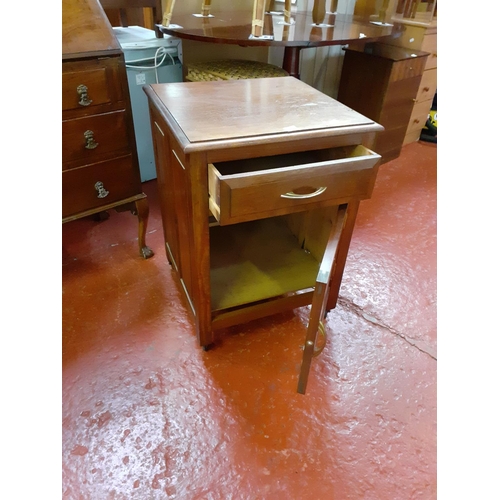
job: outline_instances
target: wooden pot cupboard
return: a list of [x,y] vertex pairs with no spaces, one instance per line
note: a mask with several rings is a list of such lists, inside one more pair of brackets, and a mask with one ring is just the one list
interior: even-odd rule
[[359,203],[371,196],[381,156],[361,145],[374,137],[383,127],[295,78],[284,77],[210,82],[185,82],[144,86],[148,98],[156,160],[159,193],[167,258],[176,272],[194,319],[199,343],[205,350],[215,341],[215,332],[219,329],[294,308],[311,305],[310,321],[307,329],[298,392],[305,393],[311,358],[323,349],[326,333],[322,321],[327,311],[335,307]]
[[142,192],[124,58],[117,39],[98,0],[63,0],[62,87],[62,223],[90,215],[103,216],[108,209],[129,210],[138,217],[138,235],[140,256],[150,258],[154,253],[146,244],[145,239],[149,210],[147,196]]

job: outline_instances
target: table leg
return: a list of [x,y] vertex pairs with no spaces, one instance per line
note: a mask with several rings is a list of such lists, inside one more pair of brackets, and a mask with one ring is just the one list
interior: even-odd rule
[[288,72],[290,76],[300,79],[299,71],[300,61],[300,53],[301,47],[292,46],[290,47],[285,47],[283,62],[282,67]]

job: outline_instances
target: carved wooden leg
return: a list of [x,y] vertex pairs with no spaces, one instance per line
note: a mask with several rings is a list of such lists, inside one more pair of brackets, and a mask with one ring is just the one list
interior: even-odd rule
[[135,202],[135,212],[138,217],[139,227],[138,238],[140,255],[145,259],[152,257],[154,253],[146,244],[145,238],[146,234],[147,225],[149,214],[149,206],[148,201],[146,197],[140,199]]

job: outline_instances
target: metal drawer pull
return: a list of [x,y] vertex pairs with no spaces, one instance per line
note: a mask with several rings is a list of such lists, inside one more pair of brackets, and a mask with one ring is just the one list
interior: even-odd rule
[[82,84],[77,87],[77,91],[80,97],[80,99],[79,104],[83,106],[87,106],[91,104],[92,100],[88,98],[88,88],[84,85]]
[[293,199],[305,199],[314,197],[319,195],[326,191],[327,188],[328,187],[324,186],[319,188],[313,192],[305,194],[302,194],[293,192],[289,192],[281,195],[282,198]]
[[88,130],[84,132],[84,136],[86,141],[85,149],[94,149],[100,144],[94,141],[94,132],[90,130]]
[[110,193],[104,187],[103,183],[101,181],[97,181],[94,186],[98,193],[97,197],[100,198],[104,198]]

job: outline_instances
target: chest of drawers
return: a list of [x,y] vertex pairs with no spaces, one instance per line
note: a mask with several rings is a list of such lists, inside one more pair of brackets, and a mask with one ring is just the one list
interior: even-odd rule
[[139,218],[139,249],[141,257],[148,258],[154,254],[146,244],[145,238],[149,209],[146,195],[142,192],[124,58],[109,22],[97,0],[63,0],[62,108],[62,222],[69,222],[82,217],[105,212],[110,209],[129,210]]
[[211,82],[188,82],[152,85],[144,88],[149,100],[166,254],[180,281],[188,307],[193,314],[199,343],[206,349],[214,342],[217,330],[289,309],[312,304],[298,391],[305,392],[310,357],[318,345],[316,337],[326,311],[335,307],[359,202],[371,196],[381,156],[360,145],[383,129],[380,125],[292,77]]
[[360,49],[348,48],[345,53],[338,95],[339,101],[383,125],[385,129],[376,139],[372,146],[382,157],[382,162],[387,162],[399,156],[410,120],[427,59],[428,53],[374,42]]

